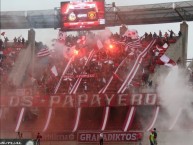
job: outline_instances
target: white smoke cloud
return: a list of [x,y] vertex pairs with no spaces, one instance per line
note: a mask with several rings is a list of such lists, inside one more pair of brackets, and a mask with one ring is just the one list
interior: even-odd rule
[[64,59],[64,58],[68,59],[73,56],[73,51],[75,50],[76,46],[77,45],[70,46],[66,46],[65,44],[58,42],[56,42],[52,51],[52,54],[51,55],[56,58],[60,59],[62,62]]
[[97,33],[97,37],[99,37],[101,41],[105,41],[109,39],[112,34],[113,33],[109,30],[111,29],[105,28],[104,30],[100,31]]
[[188,83],[189,75],[186,74],[185,70],[182,69],[177,67],[173,67],[166,76],[161,76],[160,79],[158,86],[158,93],[161,100],[161,106],[163,106],[167,111],[170,117],[168,119],[165,123],[167,123],[164,125],[168,126],[170,121],[170,124],[169,129],[172,129],[173,127],[181,129],[183,129],[183,126],[178,126],[179,124],[175,123],[178,121],[179,123],[179,120],[184,121],[182,117],[182,112],[185,111],[186,111],[189,117],[193,119],[191,103],[193,102],[193,92],[191,88],[189,87]]
[[[192,115],[193,109],[192,105],[193,99],[193,91],[188,84],[189,75],[184,69],[176,67],[172,67],[174,68],[167,68],[170,69],[168,73],[163,75],[158,78],[158,82],[159,82],[157,90],[160,100],[160,104],[163,109],[163,111],[160,115],[158,120],[156,126],[158,130],[158,144],[161,145],[171,145],[169,144],[181,145],[192,144],[193,140],[192,136],[192,131],[190,127],[188,131],[187,129],[188,128],[183,125],[191,122],[188,121],[193,120],[193,113]],[[188,119],[186,118],[190,118],[190,120],[186,120]],[[162,128],[162,132],[161,130],[160,128]]]
[[18,56],[18,58],[13,67],[9,76],[9,81],[13,83],[16,86],[20,86],[23,80],[23,77],[27,74],[25,74],[32,59],[31,60],[32,56],[32,50],[30,46],[29,46],[25,49],[21,50],[21,51]]

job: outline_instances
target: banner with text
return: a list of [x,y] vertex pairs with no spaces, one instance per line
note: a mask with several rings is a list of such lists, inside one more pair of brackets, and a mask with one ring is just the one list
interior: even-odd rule
[[[89,142],[95,143],[93,142],[99,142],[99,136],[100,132],[95,132],[89,131],[91,132],[73,132],[75,133],[69,132],[57,132],[43,133],[42,136],[43,136],[42,141],[75,141],[88,143]],[[104,142],[135,142],[143,138],[143,132],[104,132],[103,134]]]
[[72,133],[68,132],[70,133],[66,132],[59,132],[55,133],[44,133],[43,136],[42,140],[45,141],[76,141],[77,139],[77,133]]
[[0,97],[0,107],[93,107],[114,106],[120,106],[141,105],[151,105],[151,106],[155,105],[159,105],[158,95],[155,93],[139,93],[135,94],[76,94],[72,95],[68,94],[60,95],[40,96],[8,96],[4,96]]
[[[139,138],[137,137],[141,136],[142,133],[140,132],[107,132],[103,133],[104,142],[135,142],[139,140]],[[78,141],[81,142],[99,142],[99,133],[78,133]]]
[[95,74],[81,74],[79,75],[64,75],[63,78],[64,80],[68,78],[70,79],[71,78],[90,78],[97,77],[97,75]]

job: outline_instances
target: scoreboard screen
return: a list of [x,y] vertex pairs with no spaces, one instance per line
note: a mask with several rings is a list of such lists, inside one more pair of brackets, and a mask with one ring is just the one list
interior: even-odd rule
[[105,14],[104,1],[91,1],[87,2],[61,2],[61,7],[60,11],[61,15],[61,29],[65,31],[82,30],[87,30],[92,29],[90,30],[100,29],[104,29],[105,27]]

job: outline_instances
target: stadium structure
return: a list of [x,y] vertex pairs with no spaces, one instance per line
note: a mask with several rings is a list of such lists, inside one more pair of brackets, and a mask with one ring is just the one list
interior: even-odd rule
[[[127,144],[132,145],[141,143],[148,144],[148,138],[149,132],[154,128],[159,129],[159,136],[158,141],[160,145],[165,145],[169,144],[167,137],[178,136],[175,138],[176,144],[181,142],[179,137],[192,135],[193,125],[192,127],[193,119],[188,111],[193,109],[190,101],[186,107],[179,106],[170,114],[167,107],[163,105],[164,100],[159,93],[163,94],[164,89],[159,89],[160,79],[163,76],[172,78],[176,74],[169,71],[172,69],[183,68],[185,74],[192,77],[186,83],[185,91],[190,93],[190,100],[192,95],[193,73],[193,69],[192,60],[187,60],[188,26],[186,21],[193,21],[193,1],[187,1],[183,2],[169,3],[135,6],[121,6],[117,7],[114,2],[112,5],[105,5],[105,26],[120,26],[120,34],[114,35],[110,34],[108,40],[95,36],[92,32],[87,31],[82,35],[72,38],[66,35],[64,31],[59,32],[62,36],[54,42],[55,51],[50,51],[41,43],[35,42],[35,33],[34,29],[52,28],[57,29],[61,29],[61,11],[59,7],[52,10],[5,12],[1,12],[1,30],[8,29],[29,29],[28,34],[28,40],[23,45],[16,42],[2,41],[1,48],[1,76],[0,129],[1,127],[0,135],[1,139],[18,138],[17,133],[22,132],[24,138],[31,139],[35,139],[38,131],[43,135],[41,144],[45,145],[80,144],[98,144],[100,131],[104,133],[104,143],[113,144]],[[166,36],[162,35],[138,37],[136,31],[126,29],[125,25],[148,24],[171,23],[174,22],[181,22],[179,31],[182,32],[177,36]],[[91,17],[100,17],[97,13],[97,9],[92,10]],[[168,96],[173,95],[179,95],[172,93],[178,90],[172,90]],[[105,29],[101,35],[110,33]],[[172,86],[176,85],[170,80]],[[79,18],[85,16],[80,14]],[[187,61],[191,61],[188,66]],[[65,34],[65,41],[63,38]]]

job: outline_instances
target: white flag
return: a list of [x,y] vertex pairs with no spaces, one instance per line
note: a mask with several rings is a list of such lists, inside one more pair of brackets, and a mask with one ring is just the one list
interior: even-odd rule
[[98,39],[97,41],[97,45],[98,49],[102,49],[103,47],[103,46],[102,42]]
[[55,65],[51,68],[51,72],[55,75],[53,76],[58,76],[58,73]]

